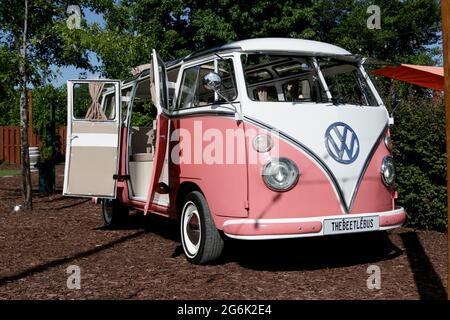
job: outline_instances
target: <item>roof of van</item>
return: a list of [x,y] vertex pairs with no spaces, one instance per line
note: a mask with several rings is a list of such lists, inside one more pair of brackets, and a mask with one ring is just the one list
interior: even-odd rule
[[256,38],[233,42],[220,46],[195,52],[183,58],[168,63],[168,65],[174,65],[180,62],[185,61],[205,55],[217,52],[224,51],[234,50],[254,52],[256,51],[281,52],[286,52],[316,56],[345,55],[350,55],[351,53],[340,47],[328,43],[311,40],[288,38]]
[[234,42],[222,46],[219,48],[225,50],[225,49],[237,47],[244,51],[285,51],[312,54],[341,55],[347,55],[351,53],[346,50],[334,45],[322,42],[310,40],[287,38],[256,38],[254,39],[243,40]]

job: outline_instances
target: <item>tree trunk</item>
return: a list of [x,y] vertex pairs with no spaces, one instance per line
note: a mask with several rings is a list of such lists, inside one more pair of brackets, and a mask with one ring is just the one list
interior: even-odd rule
[[32,191],[29,154],[28,133],[28,126],[29,118],[27,104],[27,56],[26,52],[27,46],[28,11],[28,0],[25,0],[25,10],[24,25],[21,50],[21,60],[19,68],[20,78],[20,125],[21,147],[22,173],[22,189],[23,201],[22,208],[26,210],[32,210]]

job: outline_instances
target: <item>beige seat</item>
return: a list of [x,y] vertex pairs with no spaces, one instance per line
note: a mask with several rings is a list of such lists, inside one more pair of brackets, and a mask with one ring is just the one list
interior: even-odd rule
[[137,162],[148,162],[153,161],[153,153],[136,153],[132,155],[132,161]]

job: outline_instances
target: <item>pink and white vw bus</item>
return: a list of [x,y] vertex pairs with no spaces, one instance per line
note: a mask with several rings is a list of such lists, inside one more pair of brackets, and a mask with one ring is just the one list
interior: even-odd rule
[[110,227],[124,222],[130,208],[142,211],[144,215],[155,214],[179,220],[182,243],[186,257],[191,263],[202,264],[213,261],[221,255],[226,237],[251,240],[322,236],[393,229],[405,222],[405,209],[395,206],[396,193],[394,186],[395,175],[389,126],[393,121],[363,66],[363,59],[331,44],[299,39],[264,38],[240,41],[192,54],[180,60],[164,63],[153,49],[151,64],[138,67],[133,78],[125,81],[111,80],[76,80],[68,82],[68,133],[64,188],[63,195],[96,198],[102,201],[104,221]]

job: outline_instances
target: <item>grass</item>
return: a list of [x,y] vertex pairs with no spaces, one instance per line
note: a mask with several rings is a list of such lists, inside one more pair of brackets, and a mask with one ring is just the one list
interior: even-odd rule
[[21,171],[19,170],[0,170],[0,177],[7,176],[11,176],[20,174]]

